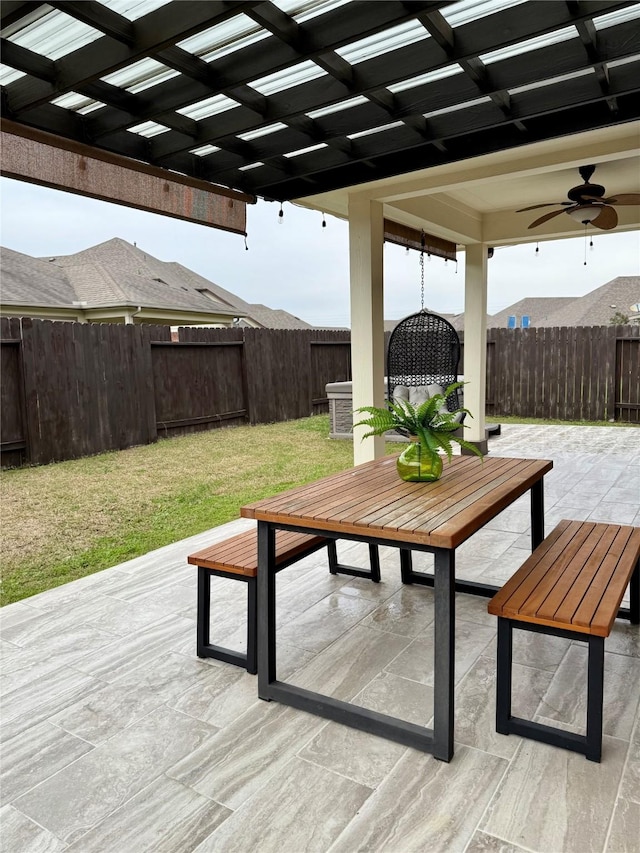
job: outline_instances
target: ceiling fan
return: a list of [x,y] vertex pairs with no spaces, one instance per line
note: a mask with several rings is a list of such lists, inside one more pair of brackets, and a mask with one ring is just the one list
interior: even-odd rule
[[515,211],[519,213],[557,204],[562,206],[560,210],[556,210],[545,214],[532,222],[527,228],[533,228],[563,213],[567,213],[576,221],[585,225],[590,224],[602,230],[612,230],[618,223],[618,217],[613,205],[640,205],[640,193],[617,194],[613,197],[606,198],[604,186],[588,182],[596,169],[595,164],[579,167],[579,171],[584,183],[569,190],[567,195],[570,200],[554,203],[537,204]]

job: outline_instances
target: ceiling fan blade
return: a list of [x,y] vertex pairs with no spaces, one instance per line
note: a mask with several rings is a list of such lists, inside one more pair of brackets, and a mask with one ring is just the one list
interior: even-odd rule
[[597,217],[591,221],[591,225],[592,225],[602,230],[611,230],[615,228],[618,223],[618,217],[616,212],[613,207],[605,206]]
[[574,202],[568,202],[562,201],[564,202],[544,203],[538,204],[523,208],[515,211],[516,213],[529,211],[532,210],[554,205],[570,205]]
[[640,205],[640,193],[629,193],[627,194],[619,194],[614,197],[598,200],[608,204],[625,205]]
[[565,213],[565,209],[561,209],[545,214],[534,221],[528,226],[528,230],[529,229],[533,228],[561,214]]

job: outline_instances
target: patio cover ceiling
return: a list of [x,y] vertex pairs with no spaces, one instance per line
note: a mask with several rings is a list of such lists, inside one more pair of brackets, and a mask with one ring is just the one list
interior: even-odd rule
[[[463,0],[459,2],[310,0],[167,2],[160,0],[109,0],[105,2],[3,2],[2,6],[2,111],[5,118],[31,128],[207,182],[277,201],[298,199],[344,216],[344,191],[363,191],[383,200],[391,217],[411,225],[434,221],[444,236],[465,242],[521,239],[530,219],[512,216],[493,232],[477,225],[479,217],[531,203],[564,200],[567,189],[581,182],[574,165],[587,161],[612,165],[609,178],[603,165],[593,177],[611,192],[639,191],[636,147],[640,114],[640,3],[566,0]],[[543,229],[542,234],[580,233],[580,226],[560,216]],[[638,227],[635,208],[619,208],[622,228]],[[448,228],[446,204],[462,224]]]

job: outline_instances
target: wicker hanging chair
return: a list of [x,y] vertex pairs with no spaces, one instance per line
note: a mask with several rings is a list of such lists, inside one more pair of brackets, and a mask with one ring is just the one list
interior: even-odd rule
[[[438,315],[422,310],[401,320],[391,333],[387,354],[388,400],[407,399],[411,402],[420,403],[427,397],[443,390],[457,381],[461,347],[457,332],[450,322]],[[447,409],[454,411],[463,405],[462,387],[447,399]]]

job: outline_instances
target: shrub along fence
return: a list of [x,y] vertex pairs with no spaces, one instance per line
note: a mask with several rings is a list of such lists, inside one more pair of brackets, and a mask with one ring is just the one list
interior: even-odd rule
[[[178,342],[172,342],[168,326],[88,324],[1,318],[0,445],[3,465],[40,464],[153,442],[160,436],[170,436],[228,425],[267,423],[303,417],[327,411],[326,383],[351,379],[350,336],[348,331],[180,328]],[[579,420],[612,419],[640,423],[640,327],[631,326],[548,329],[491,329],[487,337],[487,414]]]

